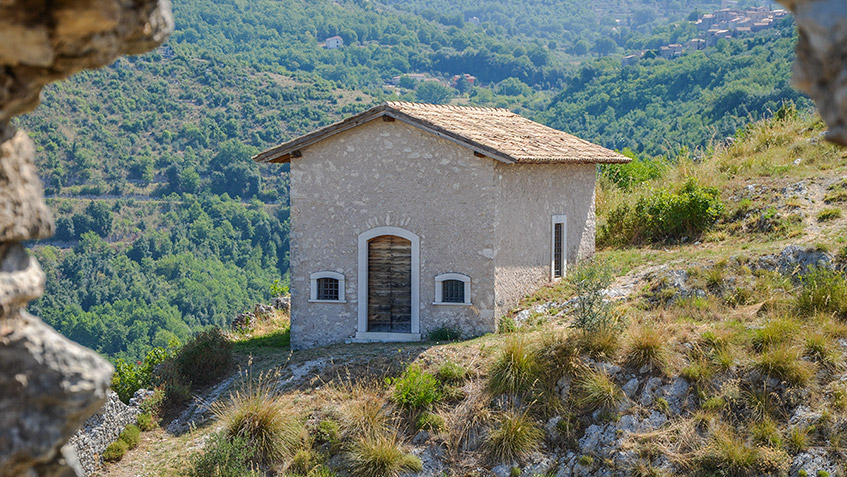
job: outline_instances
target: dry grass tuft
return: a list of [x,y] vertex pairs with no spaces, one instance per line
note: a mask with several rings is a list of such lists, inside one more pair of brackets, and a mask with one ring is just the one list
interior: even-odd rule
[[809,383],[814,375],[814,368],[813,364],[802,359],[801,352],[796,348],[786,345],[781,345],[777,346],[773,346],[761,354],[754,363],[754,368],[763,374],[771,377],[775,377],[796,386],[804,386]]
[[379,433],[377,434],[365,434],[355,439],[348,447],[345,457],[352,475],[364,477],[396,477],[408,472],[420,472],[422,468],[421,460],[410,454],[405,453],[401,448],[396,434],[390,433]]
[[635,329],[630,336],[629,343],[625,355],[625,359],[628,364],[635,367],[639,367],[647,366],[651,369],[666,371],[669,361],[669,351],[667,345],[667,333],[660,330],[654,327],[644,325]]
[[224,434],[229,438],[242,438],[256,451],[257,458],[266,464],[279,462],[292,455],[303,445],[306,436],[303,424],[288,404],[275,394],[276,376],[272,374],[259,375],[255,380],[248,374],[242,386],[230,395],[228,400],[215,402],[211,406],[212,411],[221,423]]
[[488,439],[485,444],[485,449],[493,462],[511,462],[517,459],[522,459],[534,452],[539,450],[544,437],[544,432],[540,427],[527,413],[515,412],[506,412],[499,416],[494,427],[489,433]]
[[603,371],[588,368],[584,370],[578,378],[576,385],[577,395],[576,405],[589,410],[603,409],[612,410],[627,397],[618,385],[612,380],[610,376]]

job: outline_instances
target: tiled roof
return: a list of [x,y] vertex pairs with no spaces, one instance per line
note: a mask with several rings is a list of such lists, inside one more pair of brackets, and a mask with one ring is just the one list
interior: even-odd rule
[[508,163],[621,163],[630,162],[629,158],[603,147],[522,117],[506,109],[412,103],[406,102],[387,102],[370,110],[275,147],[254,157],[257,162],[289,162],[291,157],[298,157],[301,149],[343,131],[381,117],[402,121],[469,148],[479,155],[487,156]]

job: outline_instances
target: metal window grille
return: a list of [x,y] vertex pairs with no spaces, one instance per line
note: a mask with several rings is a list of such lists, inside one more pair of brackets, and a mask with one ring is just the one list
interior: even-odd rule
[[319,278],[317,281],[317,300],[339,300],[339,280],[332,278]]
[[563,275],[563,252],[562,247],[563,227],[563,223],[554,223],[554,278],[561,278]]
[[442,303],[465,303],[464,282],[457,280],[444,280],[442,283]]

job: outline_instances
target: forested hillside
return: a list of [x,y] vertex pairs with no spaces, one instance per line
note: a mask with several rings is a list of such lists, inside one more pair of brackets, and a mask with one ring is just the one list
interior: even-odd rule
[[[608,146],[661,155],[683,146],[698,148],[774,108],[786,99],[804,101],[788,85],[790,52],[794,39],[792,23],[748,39],[722,41],[717,47],[672,60],[654,59],[621,69],[621,55],[695,37],[696,31],[685,19],[694,11],[710,11],[720,3],[709,0],[609,0],[602,2],[456,2],[424,1],[176,0],[174,6],[177,30],[166,46],[148,55],[122,59],[102,70],[80,74],[45,91],[42,106],[16,123],[31,133],[38,147],[38,163],[58,225],[56,237],[34,247],[48,275],[48,292],[32,308],[59,331],[109,356],[137,359],[147,350],[211,324],[226,324],[235,314],[268,297],[274,279],[287,280],[287,168],[254,165],[249,157],[260,150],[390,99],[463,103],[504,107]],[[336,51],[323,48],[324,39],[339,34],[346,44]],[[453,75],[475,75],[476,83],[450,83]],[[403,76],[414,73],[440,80],[419,83]]]

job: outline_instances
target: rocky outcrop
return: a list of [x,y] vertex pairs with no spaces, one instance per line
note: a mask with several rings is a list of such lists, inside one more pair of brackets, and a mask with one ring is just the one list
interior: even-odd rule
[[842,145],[847,145],[847,9],[843,0],[778,0],[794,12],[799,35],[797,47],[797,58],[794,69],[793,82],[800,89],[812,97],[829,128],[827,139]]
[[86,420],[83,426],[71,439],[69,444],[77,453],[80,465],[84,475],[92,475],[102,462],[100,456],[111,443],[115,441],[127,425],[135,423],[140,412],[139,407],[127,405],[120,401],[116,393],[110,391],[105,405],[97,412]]
[[41,89],[48,83],[61,79],[81,70],[104,66],[123,54],[137,54],[149,51],[166,39],[173,28],[170,0],[2,0],[0,4],[0,100],[0,123],[5,123],[14,116],[32,110],[38,103]]
[[37,105],[42,87],[84,68],[94,68],[108,64],[120,55],[145,52],[162,42],[173,28],[169,0],[0,0],[0,476],[78,476],[82,471],[73,448],[65,444],[83,422],[103,405],[113,368],[95,353],[66,339],[38,319],[23,311],[24,306],[43,292],[44,275],[37,263],[23,248],[22,242],[50,236],[53,230],[52,218],[43,200],[42,188],[34,164],[35,149],[31,140],[8,124],[12,116],[32,110]]

